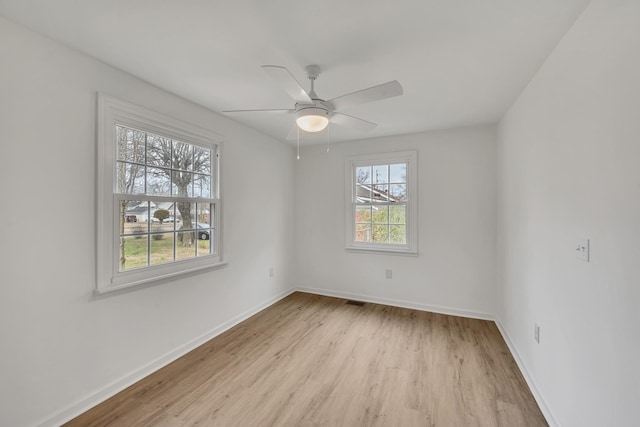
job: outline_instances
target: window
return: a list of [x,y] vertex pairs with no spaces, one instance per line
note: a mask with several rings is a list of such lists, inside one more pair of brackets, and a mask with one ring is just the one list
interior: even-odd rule
[[98,102],[98,272],[97,291],[101,293],[156,281],[223,265],[220,234],[221,208],[219,174],[220,146],[219,137],[207,131],[134,105],[99,94]]
[[413,151],[351,157],[347,159],[345,167],[347,202],[346,223],[346,249],[354,251],[370,251],[411,254],[417,254],[417,190],[416,186],[417,176],[417,153]]

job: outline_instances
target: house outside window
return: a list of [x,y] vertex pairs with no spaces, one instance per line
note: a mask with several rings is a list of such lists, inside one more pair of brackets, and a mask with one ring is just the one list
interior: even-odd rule
[[417,254],[417,153],[413,151],[397,152],[349,157],[345,163],[346,199],[346,249],[350,251],[383,252],[402,254]]
[[220,147],[219,136],[194,126],[129,103],[99,94],[98,101],[98,261],[97,291],[101,293],[162,280],[223,265],[220,228],[221,222],[221,205],[219,175]]

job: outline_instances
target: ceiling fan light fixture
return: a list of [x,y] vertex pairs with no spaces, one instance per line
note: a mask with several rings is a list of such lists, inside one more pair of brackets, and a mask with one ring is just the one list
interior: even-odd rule
[[319,132],[325,129],[329,122],[328,114],[329,116],[329,111],[321,108],[313,107],[311,108],[306,108],[301,110],[296,113],[296,123],[301,130],[308,132]]

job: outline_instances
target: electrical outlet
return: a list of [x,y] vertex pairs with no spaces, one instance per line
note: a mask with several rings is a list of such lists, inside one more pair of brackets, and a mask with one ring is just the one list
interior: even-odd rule
[[590,242],[588,238],[580,238],[576,243],[575,251],[576,253],[576,257],[589,263],[590,257]]
[[535,340],[539,345],[540,341],[540,326],[536,323],[534,326],[534,338]]
[[392,270],[390,269],[386,269],[385,272],[385,278],[387,279],[391,279],[392,277]]
[[269,272],[269,276],[272,277],[274,276],[274,268],[272,267],[270,267]]

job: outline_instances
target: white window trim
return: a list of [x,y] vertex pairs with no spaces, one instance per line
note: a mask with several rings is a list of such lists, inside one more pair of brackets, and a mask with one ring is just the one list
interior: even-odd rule
[[[153,111],[98,92],[97,103],[97,208],[96,293],[101,294],[133,287],[155,283],[205,270],[219,268],[227,264],[223,259],[221,172],[222,137],[212,132]],[[116,123],[178,139],[185,142],[211,148],[218,157],[216,171],[215,185],[216,203],[215,234],[216,254],[138,269],[119,272],[117,251],[118,239],[119,213],[115,201],[115,127]]]
[[[417,220],[418,216],[417,159],[417,151],[413,150],[352,156],[345,159],[345,250],[350,252],[373,253],[416,256],[418,252],[418,239]],[[355,196],[354,191],[355,171],[357,166],[376,164],[391,164],[393,163],[407,163],[407,210],[406,214],[407,240],[407,245],[390,245],[355,242]]]

